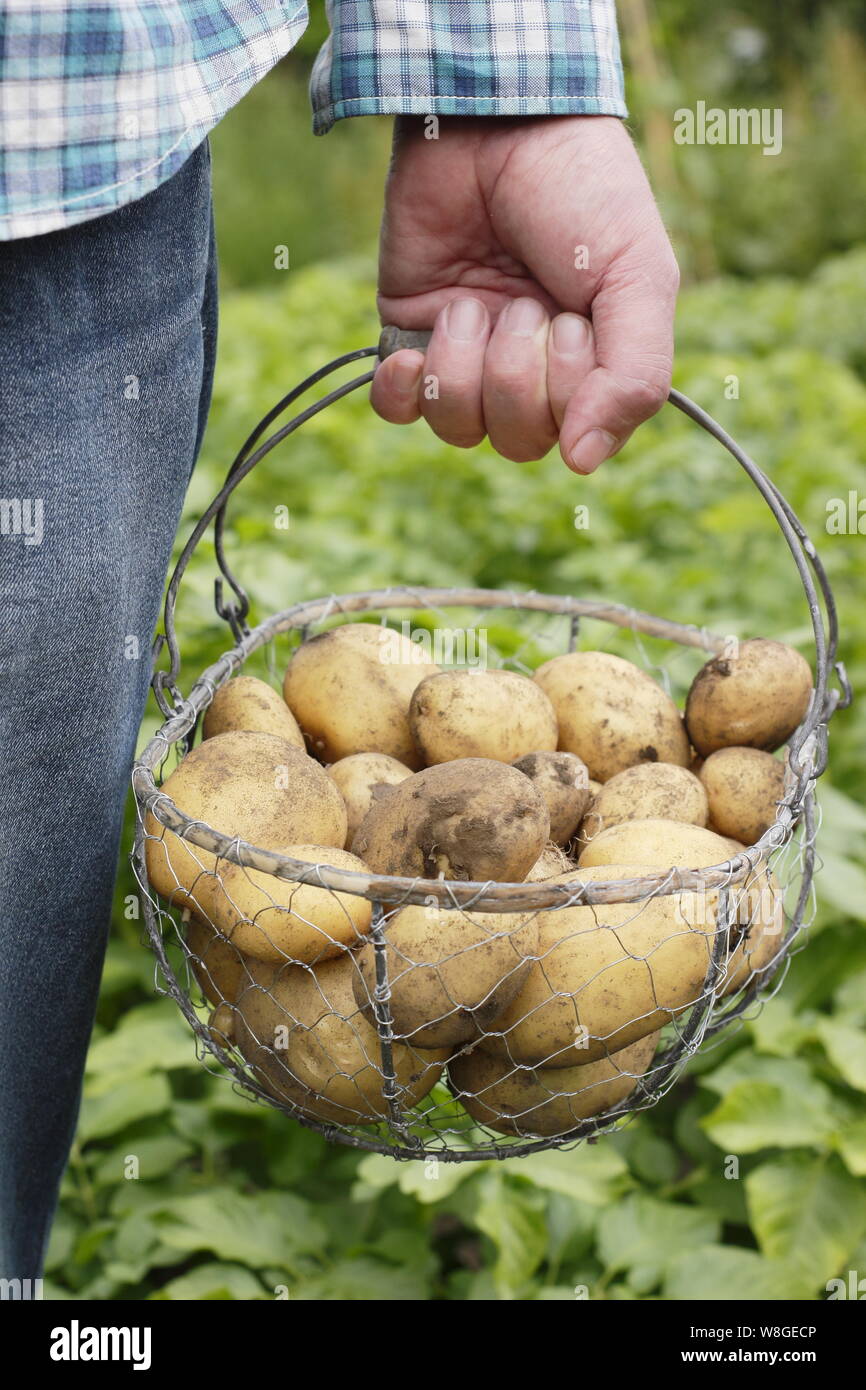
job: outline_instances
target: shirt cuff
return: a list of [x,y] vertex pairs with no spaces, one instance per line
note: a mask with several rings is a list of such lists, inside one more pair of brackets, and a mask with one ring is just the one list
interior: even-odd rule
[[627,115],[614,0],[326,0],[331,33],[316,60],[311,79],[314,133],[324,134],[342,117],[377,114],[512,116],[587,114]]

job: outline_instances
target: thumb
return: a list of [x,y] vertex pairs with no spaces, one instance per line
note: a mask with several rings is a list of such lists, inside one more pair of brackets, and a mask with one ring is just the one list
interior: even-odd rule
[[643,267],[630,273],[621,267],[609,273],[594,299],[591,312],[596,344],[596,366],[580,383],[567,404],[560,433],[560,449],[565,463],[576,472],[589,474],[624,444],[636,427],[657,412],[666,400],[670,389],[673,358],[673,323],[679,277],[672,255],[660,263],[655,274]]

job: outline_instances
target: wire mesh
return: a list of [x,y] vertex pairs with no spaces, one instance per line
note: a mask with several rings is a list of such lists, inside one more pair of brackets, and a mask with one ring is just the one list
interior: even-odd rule
[[[772,512],[803,586],[813,631],[815,686],[808,712],[791,737],[774,821],[750,844],[716,838],[731,856],[713,865],[655,868],[619,865],[633,877],[616,879],[588,861],[596,829],[587,796],[574,828],[506,882],[435,874],[442,847],[428,851],[421,874],[376,873],[340,851],[347,823],[337,794],[319,772],[325,846],[265,844],[261,834],[227,834],[184,813],[155,779],[195,743],[200,720],[223,685],[259,652],[274,684],[293,649],[333,623],[378,614],[394,623],[416,619],[432,642],[456,632],[485,639],[483,663],[529,675],[544,658],[577,648],[585,622],[609,624],[617,651],[629,631],[641,662],[668,692],[684,688],[696,651],[724,654],[731,639],[606,602],[494,591],[401,588],[328,597],[296,605],[249,630],[249,598],[228,564],[223,541],[226,507],[233,491],[267,454],[308,420],[372,378],[371,370],[334,388],[266,435],[289,406],[335,371],[407,346],[425,349],[429,335],[385,327],[378,345],[355,350],[324,366],[287,394],[253,430],[231,465],[224,485],[194,526],[169,583],[155,659],[165,647],[169,668],[154,670],[153,689],[166,720],[132,772],[139,819],[134,857],[161,988],[175,999],[199,1039],[202,1058],[254,1096],[344,1143],[401,1157],[431,1155],[452,1161],[522,1154],[591,1137],[666,1094],[693,1053],[748,1017],[777,986],[814,908],[815,784],[826,766],[828,720],[852,698],[844,666],[837,660],[838,620],[829,581],[809,536],[775,485],[715,420],[676,390],[668,400],[734,457]],[[229,623],[237,645],[200,676],[185,701],[176,686],[180,657],[175,624],[176,596],[190,556],[212,521],[215,529],[217,613]],[[266,791],[247,767],[241,799],[255,807]],[[438,653],[440,667],[468,664],[463,653]],[[240,777],[240,767],[222,767],[217,778]],[[224,819],[217,797],[212,820]]]
[[729,638],[611,605],[536,594],[398,589],[302,603],[263,622],[202,675],[145,750],[133,776],[139,817],[135,856],[149,941],[157,957],[161,989],[176,1000],[196,1034],[204,1062],[250,1094],[343,1143],[403,1157],[434,1156],[446,1161],[513,1156],[597,1135],[665,1095],[695,1052],[758,1008],[777,986],[813,912],[815,746],[822,708],[813,704],[807,729],[798,730],[799,760],[788,767],[775,821],[753,846],[730,845],[730,859],[707,867],[631,868],[627,879],[613,877],[601,866],[579,867],[575,857],[593,839],[592,804],[587,800],[577,830],[520,884],[367,874],[342,862],[337,848],[312,859],[303,847],[254,845],[184,816],[160,785],[190,747],[213,696],[254,654],[276,682],[298,645],[348,618],[412,625],[413,640],[432,651],[442,669],[465,669],[474,663],[530,675],[540,662],[580,646],[630,657],[672,693],[683,691],[706,655],[721,652]]

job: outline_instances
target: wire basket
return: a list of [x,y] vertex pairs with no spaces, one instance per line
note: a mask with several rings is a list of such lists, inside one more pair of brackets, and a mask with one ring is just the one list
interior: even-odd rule
[[[814,788],[827,763],[827,721],[852,695],[837,649],[837,613],[826,574],[807,534],[778,489],[713,419],[677,391],[669,400],[732,453],[767,502],[789,547],[807,598],[814,635],[814,687],[808,712],[790,739],[775,821],[753,845],[731,847],[731,858],[710,866],[647,869],[617,880],[573,866],[553,878],[506,882],[384,875],[257,846],[185,814],[159,785],[167,768],[193,748],[199,722],[219,689],[261,650],[277,676],[277,645],[293,651],[315,634],[347,621],[419,622],[432,641],[458,630],[469,643],[486,641],[485,664],[530,675],[538,660],[575,649],[582,622],[631,631],[640,660],[668,686],[667,662],[692,649],[720,655],[732,639],[610,603],[534,593],[405,587],[324,597],[297,604],[249,628],[249,598],[228,567],[223,540],[227,499],[257,463],[306,420],[372,379],[372,370],[338,387],[263,438],[272,424],[310,387],[351,362],[426,343],[426,336],[385,329],[379,344],[335,359],[283,398],[256,427],[234,461],[223,487],[194,528],[170,580],[155,661],[166,646],[169,669],[154,671],[153,688],[165,720],[133,768],[138,828],[133,855],[149,943],[157,958],[157,987],[176,1001],[197,1037],[201,1061],[255,1097],[337,1142],[402,1158],[431,1157],[451,1161],[514,1157],[596,1136],[665,1095],[691,1057],[776,989],[812,912],[816,817]],[[218,578],[215,608],[231,628],[235,644],[181,697],[174,607],[189,557],[213,520]],[[158,895],[152,879],[155,853],[183,852],[185,869]],[[292,930],[300,924],[322,937],[322,951],[294,954]]]

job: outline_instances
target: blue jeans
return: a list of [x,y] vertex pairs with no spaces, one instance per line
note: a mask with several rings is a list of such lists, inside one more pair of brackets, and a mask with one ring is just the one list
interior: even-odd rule
[[150,648],[175,532],[208,410],[216,337],[216,283],[208,146],[204,143],[169,181],[133,205],[67,230],[0,245],[0,968],[0,1278],[38,1277],[75,1125],[104,952],[128,779],[150,675]]

